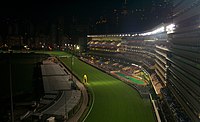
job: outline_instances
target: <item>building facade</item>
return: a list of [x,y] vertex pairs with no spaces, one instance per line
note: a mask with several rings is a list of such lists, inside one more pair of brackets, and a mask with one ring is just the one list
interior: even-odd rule
[[170,47],[169,49],[170,51],[168,58],[168,63],[167,82],[168,80],[167,85],[170,90],[176,99],[183,109],[187,114],[190,117],[191,121],[196,121],[194,122],[200,121],[200,80],[199,76],[200,72],[200,52],[199,54],[200,48],[200,27],[199,29],[200,21],[199,22],[200,14],[200,0],[193,0],[189,1],[183,0],[176,0],[174,5],[175,7],[173,13],[173,20],[175,24],[176,22],[176,28],[175,32],[169,35]]

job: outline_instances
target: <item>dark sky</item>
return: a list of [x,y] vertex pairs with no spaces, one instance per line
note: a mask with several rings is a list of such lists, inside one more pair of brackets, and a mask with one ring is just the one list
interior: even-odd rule
[[[35,18],[39,17],[44,18],[51,18],[59,16],[64,16],[68,17],[73,16],[77,16],[82,18],[87,17],[93,17],[100,16],[103,12],[119,8],[123,8],[122,7],[124,0],[67,0],[63,1],[59,0],[31,0],[6,0],[5,2],[1,1],[0,8],[0,12],[1,16],[9,16],[30,17]],[[142,6],[148,7],[150,5],[151,1],[152,0],[127,0],[128,6],[131,9]]]
[[[23,22],[21,23],[29,22],[35,26],[42,27],[40,26],[48,27],[48,25],[53,24],[51,23],[56,24],[58,22],[58,18],[63,17],[64,17],[64,24],[67,31],[70,27],[72,23],[72,20],[74,20],[79,24],[86,24],[90,23],[94,25],[98,20],[99,22],[100,17],[106,15],[104,16],[109,17],[111,13],[114,9],[122,9],[125,2],[125,0],[4,0],[6,1],[1,1],[0,6],[0,21],[0,25],[6,26],[4,22],[12,23],[16,23]],[[153,0],[132,0],[127,0],[127,6],[129,10],[134,10],[138,8],[151,8]],[[138,31],[138,29],[142,29],[143,27],[135,22],[137,24],[133,25],[119,25],[120,29],[116,29],[119,31]],[[124,19],[130,21],[126,22],[122,22],[130,24],[128,23],[134,24],[131,19]],[[122,26],[127,30],[121,30]],[[161,0],[154,0],[155,1],[163,1]]]

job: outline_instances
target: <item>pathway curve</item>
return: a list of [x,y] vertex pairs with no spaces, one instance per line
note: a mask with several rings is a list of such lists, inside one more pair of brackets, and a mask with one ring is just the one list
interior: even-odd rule
[[84,112],[87,106],[88,100],[88,96],[87,91],[84,85],[81,83],[79,81],[76,77],[73,77],[73,78],[75,81],[77,85],[81,91],[82,93],[82,97],[83,99],[82,104],[80,108],[77,113],[76,112],[74,116],[73,114],[73,117],[68,120],[67,122],[78,122],[79,119]]
[[[88,96],[87,91],[85,87],[77,78],[73,76],[73,79],[76,84],[80,90],[82,94],[82,104],[79,110],[68,120],[66,121],[69,122],[78,122],[79,119],[84,112],[87,106],[88,102]],[[67,70],[69,69],[64,68]]]

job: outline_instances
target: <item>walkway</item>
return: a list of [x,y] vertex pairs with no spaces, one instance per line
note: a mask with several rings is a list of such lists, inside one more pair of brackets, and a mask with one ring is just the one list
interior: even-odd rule
[[79,82],[79,80],[74,77],[73,78],[75,81],[77,85],[81,91],[83,96],[82,104],[78,112],[71,118],[66,122],[78,122],[79,119],[84,112],[87,106],[88,100],[88,96],[87,91],[83,84]]
[[[76,112],[78,113],[76,113],[68,120],[66,121],[69,122],[78,122],[79,118],[80,118],[86,109],[87,108],[88,100],[88,96],[87,91],[85,87],[77,78],[73,76],[73,79],[76,84],[80,90],[82,94],[82,103],[80,109]],[[71,72],[68,72],[68,68],[67,70],[65,67],[63,67],[65,70],[66,71],[71,75]]]
[[[83,105],[81,101],[81,104],[80,111],[79,111],[76,113],[74,115],[70,120],[72,122],[77,122],[79,118],[80,118],[84,111],[87,106],[88,100],[87,92],[84,86],[74,77],[73,78],[75,83],[76,83],[80,90],[75,90],[71,89],[71,82],[69,79],[71,74],[70,73],[62,64],[58,62],[54,63],[49,59],[43,62],[43,65],[41,65],[42,75],[44,87],[45,95],[46,93],[45,98],[47,97],[48,103],[52,102],[52,105],[48,105],[50,106],[44,110],[41,111],[42,114],[55,115],[66,115],[64,114],[71,112],[69,111],[74,111],[73,109],[78,105],[81,99],[81,92],[83,95]],[[62,94],[59,98],[58,100],[54,99],[49,99],[52,98],[56,98],[56,96],[48,93],[55,92],[57,93],[58,91],[62,92]],[[47,101],[42,100],[45,102]]]

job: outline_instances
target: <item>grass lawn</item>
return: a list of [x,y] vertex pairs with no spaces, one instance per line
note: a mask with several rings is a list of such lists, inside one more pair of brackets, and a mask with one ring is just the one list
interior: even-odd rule
[[120,76],[128,79],[136,84],[143,85],[145,85],[145,82],[141,80],[139,80],[130,76],[126,76],[125,74],[119,73],[115,73]]
[[56,51],[36,51],[36,53],[43,53],[48,54],[54,56],[61,56],[66,55],[66,52]]
[[[72,68],[74,73],[80,78],[78,79],[82,79],[85,73],[88,77],[88,86],[93,90],[94,102],[92,109],[85,121],[88,122],[154,122],[155,120],[153,113],[152,107],[150,101],[145,99],[141,99],[141,98],[138,93],[132,88],[121,81],[116,79],[111,76],[106,74],[99,70],[75,58],[74,61],[73,68]],[[63,57],[59,58],[65,63],[65,65],[71,68],[71,58]]]

